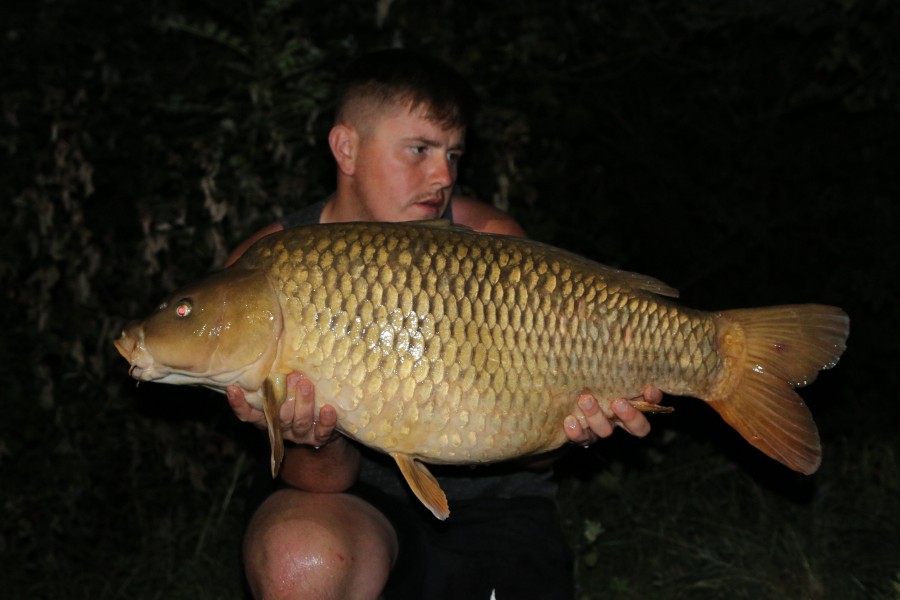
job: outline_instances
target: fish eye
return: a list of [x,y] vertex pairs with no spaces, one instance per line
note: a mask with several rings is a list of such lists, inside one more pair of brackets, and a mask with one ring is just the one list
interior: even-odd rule
[[182,318],[186,317],[190,314],[192,310],[192,306],[191,302],[187,299],[183,299],[179,301],[175,307],[175,313],[177,317]]

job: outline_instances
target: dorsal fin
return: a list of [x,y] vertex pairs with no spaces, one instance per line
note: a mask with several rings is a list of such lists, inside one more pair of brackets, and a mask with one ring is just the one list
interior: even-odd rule
[[658,295],[675,298],[679,296],[678,290],[655,278],[647,275],[618,269],[590,259],[575,253],[541,242],[531,239],[492,233],[477,232],[469,227],[441,219],[435,219],[405,223],[409,225],[429,227],[481,236],[510,239],[517,243],[531,246],[547,256],[556,256],[589,265],[591,270],[598,271],[610,282],[617,282],[631,288],[647,291]]
[[424,464],[405,454],[399,453],[391,453],[390,456],[395,459],[406,481],[417,498],[440,520],[445,520],[450,513],[446,496],[437,481]]
[[679,291],[658,279],[647,275],[618,269],[599,263],[594,262],[594,267],[604,271],[608,279],[617,279],[626,283],[631,287],[667,297],[676,298],[679,296]]
[[545,243],[532,240],[521,240],[521,242],[531,245],[550,257],[555,256],[586,265],[590,270],[599,271],[609,283],[616,282],[634,289],[642,290],[663,296],[675,298],[679,296],[678,290],[654,277],[634,272],[619,269],[603,264],[570,251],[555,247]]

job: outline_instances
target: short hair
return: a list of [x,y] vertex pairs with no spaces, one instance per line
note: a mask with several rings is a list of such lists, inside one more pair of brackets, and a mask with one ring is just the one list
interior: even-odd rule
[[438,59],[406,49],[388,49],[366,54],[353,61],[344,72],[339,83],[335,111],[335,123],[351,120],[351,112],[360,111],[367,115],[368,111],[409,105],[411,111],[423,106],[427,111],[427,118],[446,129],[467,127],[473,120],[477,104],[476,95],[466,80],[454,69]]

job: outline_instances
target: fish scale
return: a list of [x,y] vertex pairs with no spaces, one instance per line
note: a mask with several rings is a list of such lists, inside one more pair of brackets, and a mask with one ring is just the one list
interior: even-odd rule
[[[273,262],[274,286],[283,293],[282,303],[296,311],[286,319],[295,324],[287,333],[285,363],[304,365],[303,371],[328,398],[331,390],[342,428],[360,441],[434,462],[481,461],[544,451],[563,443],[564,433],[558,425],[573,409],[574,397],[585,387],[599,397],[637,396],[647,383],[687,393],[705,388],[718,359],[708,342],[703,353],[694,330],[709,338],[715,334],[709,318],[697,313],[687,318],[654,298],[642,298],[586,270],[593,264],[566,265],[557,259],[534,256],[533,247],[506,250],[507,239],[434,228],[405,235],[368,236],[364,228],[342,228],[343,238],[324,228],[313,229],[313,235],[293,235],[263,240],[240,263],[252,267]],[[333,326],[336,304],[348,316],[355,306],[364,305],[358,322],[371,324],[356,329]],[[329,277],[337,255],[345,260],[342,271],[360,273],[351,288],[343,278]],[[448,418],[452,412],[490,411],[497,417],[476,422]],[[419,413],[431,408],[428,423],[409,418],[411,406]],[[356,350],[352,366],[338,369],[354,352],[333,352],[334,346]],[[517,433],[534,428],[547,432],[541,437]],[[292,285],[296,281],[311,281],[314,291]],[[662,346],[653,346],[653,334],[661,330]],[[415,427],[422,435],[394,435]],[[415,296],[440,300],[415,304]],[[658,349],[667,350],[662,361]],[[437,401],[435,391],[446,395]]]
[[[810,474],[819,466],[821,451],[817,430],[808,409],[792,388],[812,382],[819,370],[833,366],[843,352],[850,322],[841,309],[814,304],[704,312],[682,307],[669,298],[678,293],[654,278],[613,269],[551,246],[520,238],[482,234],[440,223],[351,223],[308,226],[265,236],[230,268],[173,294],[151,317],[128,325],[116,344],[137,379],[177,383],[196,383],[219,389],[231,384],[240,386],[249,402],[266,413],[275,474],[284,452],[277,412],[285,397],[285,377],[292,371],[303,372],[315,385],[318,402],[335,406],[340,432],[392,456],[415,493],[440,519],[450,514],[445,496],[424,463],[472,464],[497,461],[552,450],[566,442],[562,422],[575,411],[579,392],[590,391],[610,417],[613,398],[639,398],[647,385],[671,394],[695,396],[709,403],[754,446],[795,470]],[[670,410],[634,400],[639,410]]]

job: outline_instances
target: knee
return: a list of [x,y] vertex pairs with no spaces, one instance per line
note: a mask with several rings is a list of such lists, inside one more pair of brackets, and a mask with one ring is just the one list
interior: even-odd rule
[[354,598],[377,597],[386,581],[390,568],[390,559],[379,560],[379,552],[360,544],[360,538],[347,521],[336,520],[320,513],[306,513],[286,510],[276,497],[269,507],[264,505],[250,523],[243,548],[245,570],[249,586],[255,598]]
[[343,580],[347,578],[347,557],[350,551],[332,531],[316,522],[300,519],[292,519],[266,524],[262,527],[249,529],[244,545],[244,562],[248,582],[255,598],[270,598],[325,597],[344,587]]

